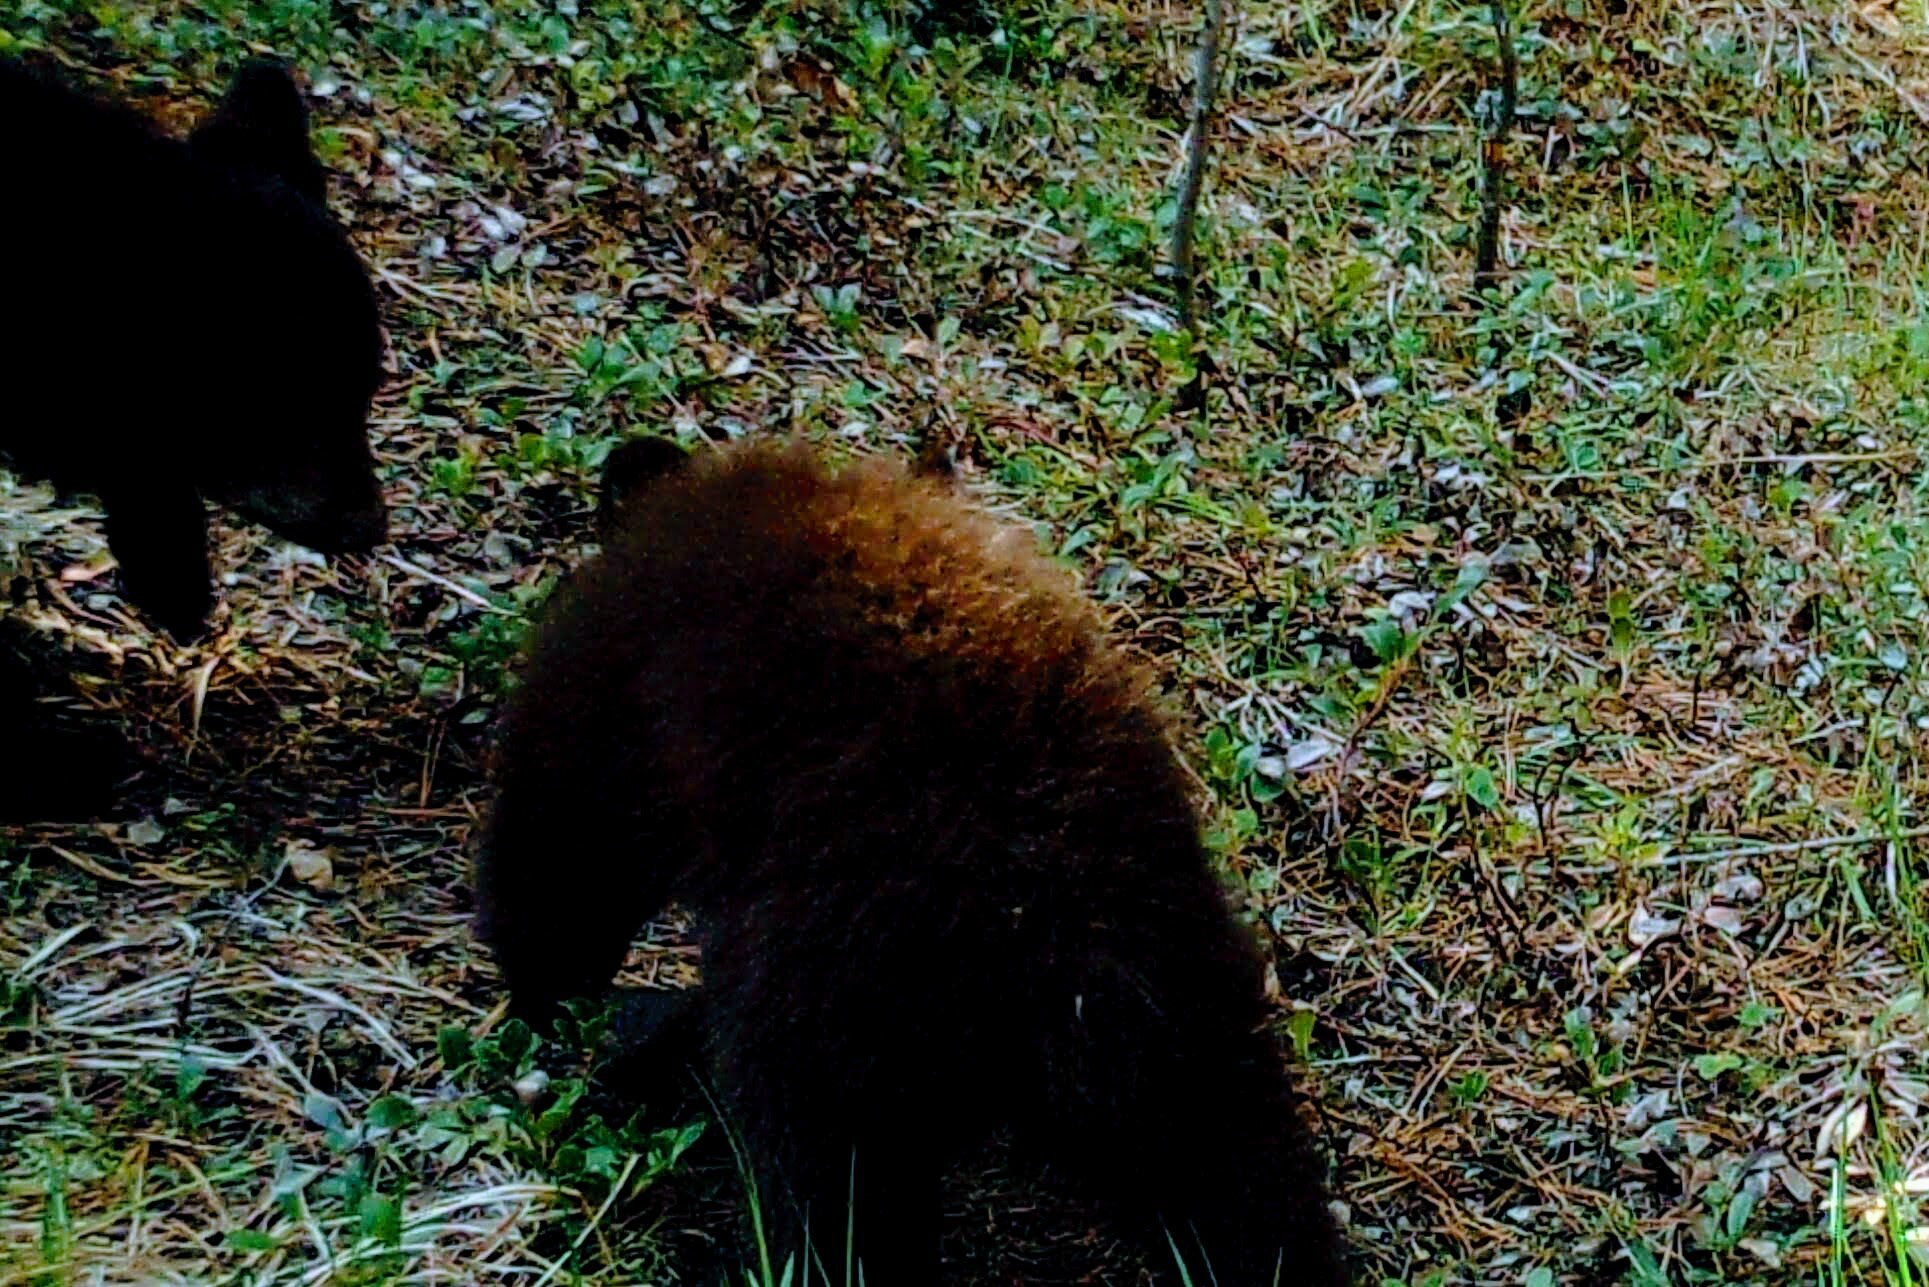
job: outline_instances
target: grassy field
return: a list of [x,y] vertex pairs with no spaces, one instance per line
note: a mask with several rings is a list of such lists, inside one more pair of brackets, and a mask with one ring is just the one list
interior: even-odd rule
[[[482,738],[526,613],[588,543],[594,469],[617,434],[797,431],[866,451],[954,441],[973,491],[1034,524],[1173,680],[1214,842],[1277,943],[1282,1023],[1306,1059],[1366,1282],[1917,1284],[1929,1270],[1924,871],[1929,399],[1929,30],[1921,4],[1542,0],[1516,14],[1520,75],[1495,293],[1472,290],[1480,131],[1499,62],[1487,8],[1432,0],[1240,4],[1202,211],[1203,373],[1176,332],[1165,253],[1199,14],[1167,0],[1009,0],[996,35],[910,31],[899,6],[826,0],[0,2],[0,49],[34,49],[184,125],[249,52],[280,53],[306,74],[337,201],[382,289],[395,369],[374,426],[398,525],[393,549],[325,564],[251,530],[226,530],[226,614],[211,646],[181,652],[144,630],[101,582],[97,529],[28,488],[0,494],[0,549],[49,591],[13,615],[64,669],[63,692],[142,746],[147,768],[112,823],[0,833],[0,1283],[717,1282],[692,1251],[729,1227],[728,1201],[692,1196],[693,1123],[606,1114],[568,1077],[533,1095],[527,1041],[498,1022],[491,966],[468,938],[464,842],[482,805]],[[953,1186],[946,1247],[965,1282],[1133,1282],[1148,1271],[994,1154]],[[668,924],[637,947],[632,982],[688,983],[696,962]],[[104,305],[96,346],[105,379],[133,333]]]

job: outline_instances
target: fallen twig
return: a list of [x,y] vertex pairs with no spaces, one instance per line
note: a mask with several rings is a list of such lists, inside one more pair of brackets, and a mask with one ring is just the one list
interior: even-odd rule
[[1698,852],[1673,854],[1661,860],[1662,865],[1670,866],[1760,856],[1769,856],[1898,841],[1929,838],[1929,825],[1888,832],[1872,832],[1838,836],[1816,837],[1797,841],[1760,843]]
[[[1198,337],[1195,252],[1197,208],[1202,188],[1206,143],[1217,86],[1219,48],[1224,36],[1227,0],[1205,0],[1205,21],[1197,52],[1195,68],[1195,92],[1186,143],[1185,158],[1173,227],[1172,258],[1177,279],[1176,292],[1179,319],[1190,346],[1196,348]],[[1181,402],[1195,406],[1203,404],[1202,370],[1195,363],[1195,371]]]
[[396,554],[386,553],[381,556],[382,561],[395,568],[428,583],[433,584],[486,611],[500,615],[513,616],[517,614],[492,602],[485,597],[449,579],[413,563]]

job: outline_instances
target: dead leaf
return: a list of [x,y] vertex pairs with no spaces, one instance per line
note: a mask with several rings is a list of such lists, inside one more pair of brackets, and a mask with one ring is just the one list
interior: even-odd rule
[[297,881],[319,892],[330,891],[334,885],[332,861],[327,853],[299,840],[291,840],[286,844],[285,857],[288,870]]
[[114,569],[117,565],[110,555],[103,552],[83,562],[69,563],[60,569],[56,580],[65,585],[89,584]]
[[1628,929],[1629,941],[1638,948],[1644,947],[1663,937],[1677,933],[1682,925],[1680,921],[1659,916],[1649,911],[1645,905],[1638,904],[1630,918]]
[[800,57],[792,61],[788,69],[790,79],[799,90],[821,103],[828,105],[834,100],[839,105],[850,107],[856,103],[856,96],[834,73],[828,66],[813,59]]
[[544,1070],[535,1069],[513,1083],[513,1088],[519,1099],[525,1105],[532,1105],[541,1098],[549,1085],[549,1076]]
[[1899,38],[1903,32],[1903,28],[1895,13],[1892,0],[1874,0],[1859,7],[1859,11],[1866,22],[1878,32],[1891,38]]
[[1817,1191],[1816,1187],[1809,1178],[1793,1166],[1784,1166],[1777,1169],[1776,1176],[1793,1199],[1799,1204],[1805,1205],[1812,1201]]
[[1743,915],[1739,909],[1721,905],[1711,905],[1700,910],[1698,914],[1700,920],[1708,926],[1731,936],[1739,935],[1744,928]]
[[1838,1104],[1824,1119],[1816,1134],[1815,1157],[1819,1166],[1833,1153],[1845,1153],[1862,1134],[1867,1122],[1867,1104],[1859,1098]]
[[1752,902],[1760,899],[1764,889],[1763,883],[1758,877],[1745,872],[1725,876],[1716,886],[1714,892],[1716,897],[1729,902]]

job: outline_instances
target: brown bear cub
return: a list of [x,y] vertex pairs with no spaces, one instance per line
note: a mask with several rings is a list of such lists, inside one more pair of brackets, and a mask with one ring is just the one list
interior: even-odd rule
[[753,1164],[780,1255],[802,1250],[840,1282],[851,1251],[874,1287],[936,1281],[940,1178],[948,1160],[1001,1125],[1137,1217],[1148,1243],[1169,1259],[1167,1230],[1199,1282],[1344,1284],[1347,1274],[1316,1151],[1269,1036],[1260,957],[1212,871],[1146,672],[1108,643],[1098,614],[1025,532],[975,511],[946,483],[876,459],[835,471],[804,447],[752,444],[684,461],[663,443],[625,448],[608,467],[622,489],[605,549],[558,593],[499,729],[497,796],[479,859],[480,932],[493,947],[517,1013],[539,1023],[563,1000],[604,990],[641,924],[674,899],[696,916],[704,976],[694,1004],[705,1075]]

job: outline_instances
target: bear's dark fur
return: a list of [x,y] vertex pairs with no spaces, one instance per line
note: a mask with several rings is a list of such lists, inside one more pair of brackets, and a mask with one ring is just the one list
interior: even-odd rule
[[613,458],[607,474],[628,489],[604,551],[559,591],[500,724],[495,801],[478,859],[479,930],[497,955],[516,1013],[541,1023],[563,999],[602,991],[642,922],[675,899],[696,915],[704,980],[689,1011],[657,1006],[643,1028],[700,1030],[704,1070],[753,1162],[783,1250],[796,1249],[801,1212],[833,1281],[842,1281],[848,1217],[868,1282],[884,1287],[935,1281],[939,1182],[947,1160],[1000,1123],[1134,1212],[1158,1249],[1168,1226],[1203,1283],[1200,1248],[1223,1286],[1345,1283],[1344,1250],[1325,1198],[1321,1163],[1267,1029],[1261,960],[1212,871],[1146,673],[1107,642],[1098,614],[1023,532],[982,516],[943,482],[876,459],[834,472],[803,447],[756,445],[680,457],[640,446]]
[[184,141],[169,137],[138,113],[79,94],[39,69],[0,60],[0,132],[7,197],[0,205],[0,242],[9,252],[5,313],[9,338],[0,355],[9,393],[0,420],[0,461],[22,474],[99,496],[127,595],[176,636],[198,635],[212,602],[203,503],[222,503],[302,544],[327,553],[368,549],[385,539],[386,519],[367,438],[366,414],[381,373],[381,334],[376,302],[365,270],[325,203],[324,174],[309,146],[305,105],[289,74],[273,64],[250,64],[237,75],[223,103]]
[[0,727],[11,750],[5,770],[0,772],[0,826],[39,821],[100,817],[113,805],[138,762],[124,738],[98,720],[87,719],[83,705],[61,691],[71,663],[49,637],[0,609]]

